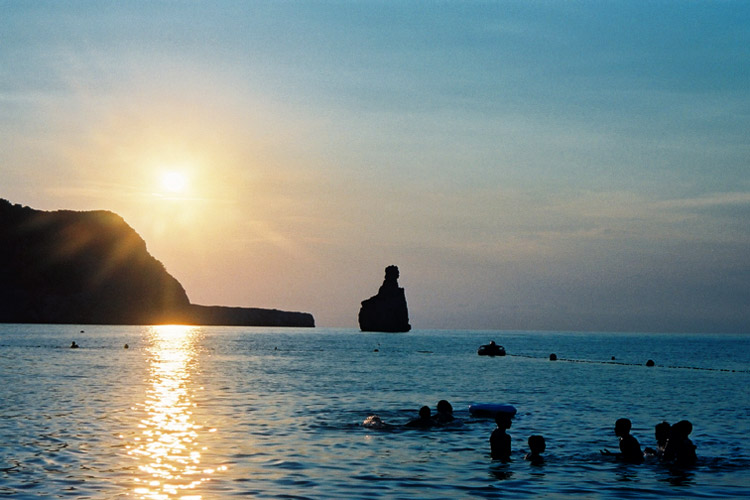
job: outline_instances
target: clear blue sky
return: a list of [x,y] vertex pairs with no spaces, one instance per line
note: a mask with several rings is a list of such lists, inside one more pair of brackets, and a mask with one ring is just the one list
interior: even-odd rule
[[[107,209],[119,213],[145,238],[150,252],[180,280],[195,303],[269,307],[313,312],[319,326],[355,326],[360,301],[376,293],[387,264],[399,265],[414,328],[442,328],[750,332],[750,3],[737,1],[355,2],[240,1],[58,2],[0,1],[0,198],[42,209]],[[161,176],[170,171],[183,176],[185,187],[162,185]]]

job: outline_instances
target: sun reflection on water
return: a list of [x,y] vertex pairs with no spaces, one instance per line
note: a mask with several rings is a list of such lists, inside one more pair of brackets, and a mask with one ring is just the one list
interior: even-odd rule
[[150,384],[145,401],[141,405],[146,417],[138,424],[142,432],[128,448],[128,454],[139,462],[138,469],[142,474],[135,478],[136,484],[134,491],[140,499],[159,500],[177,498],[184,500],[198,500],[202,495],[191,494],[196,487],[209,480],[212,474],[226,467],[206,468],[201,467],[201,452],[205,450],[199,442],[200,434],[207,431],[193,420],[193,388],[191,380],[196,362],[196,345],[199,335],[199,328],[179,325],[152,326],[147,350],[150,357]]

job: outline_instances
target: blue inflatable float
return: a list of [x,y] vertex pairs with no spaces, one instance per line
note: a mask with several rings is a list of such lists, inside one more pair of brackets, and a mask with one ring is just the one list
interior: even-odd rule
[[476,404],[470,405],[469,410],[470,414],[475,417],[486,417],[493,418],[499,414],[505,414],[512,417],[518,412],[515,407],[509,404],[491,403],[478,403]]

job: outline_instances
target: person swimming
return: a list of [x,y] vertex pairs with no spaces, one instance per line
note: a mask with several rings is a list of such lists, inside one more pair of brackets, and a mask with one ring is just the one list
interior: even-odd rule
[[616,421],[615,428],[615,433],[619,438],[619,446],[621,454],[621,458],[625,461],[633,463],[639,463],[643,461],[643,455],[639,443],[635,437],[630,434],[630,432],[632,425],[630,419],[622,418]]
[[391,427],[390,425],[386,423],[377,415],[371,415],[366,418],[362,424],[363,427],[374,429],[385,429]]
[[408,427],[423,428],[427,428],[432,427],[434,423],[431,416],[431,409],[427,406],[422,406],[419,411],[419,417],[408,422],[405,426]]
[[671,431],[671,427],[669,423],[665,421],[663,421],[656,425],[654,434],[657,444],[657,448],[655,449],[649,447],[645,448],[644,453],[645,456],[655,456],[661,459],[663,456],[669,436]]
[[434,419],[435,425],[444,425],[451,424],[457,421],[453,415],[453,408],[451,404],[446,400],[440,400],[437,404],[437,413]]
[[540,435],[533,435],[528,438],[528,444],[530,452],[525,455],[525,460],[530,461],[534,465],[539,465],[543,463],[545,458],[540,455],[546,450],[546,443],[544,437]]
[[[619,439],[620,454],[614,454],[621,460],[631,463],[642,463],[644,459],[639,443],[635,437],[630,434],[632,424],[630,420],[626,418],[621,418],[616,421],[614,430],[615,434]],[[609,455],[613,454],[606,450],[602,450],[603,454]]]
[[673,425],[663,453],[663,460],[678,466],[683,467],[695,465],[697,460],[696,447],[688,437],[692,431],[692,424],[686,420],[682,420]]
[[73,349],[79,348],[79,345],[74,341],[72,341],[70,348]]
[[511,427],[511,418],[505,414],[500,413],[496,415],[495,420],[497,427],[492,433],[489,439],[491,450],[491,458],[496,460],[509,461],[511,454],[511,436],[506,433],[506,430]]

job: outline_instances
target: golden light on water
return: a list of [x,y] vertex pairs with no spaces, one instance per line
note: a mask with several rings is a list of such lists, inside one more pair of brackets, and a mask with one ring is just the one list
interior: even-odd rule
[[140,434],[128,448],[128,454],[139,463],[134,491],[138,498],[154,500],[178,499],[185,500],[195,500],[203,498],[191,491],[204,482],[209,481],[212,474],[226,467],[207,468],[201,467],[201,453],[204,449],[199,441],[201,432],[211,432],[196,422],[193,417],[193,383],[191,379],[195,368],[199,330],[194,327],[174,325],[153,326],[148,351],[150,358],[149,376],[151,385],[141,408],[147,416],[139,423]]

